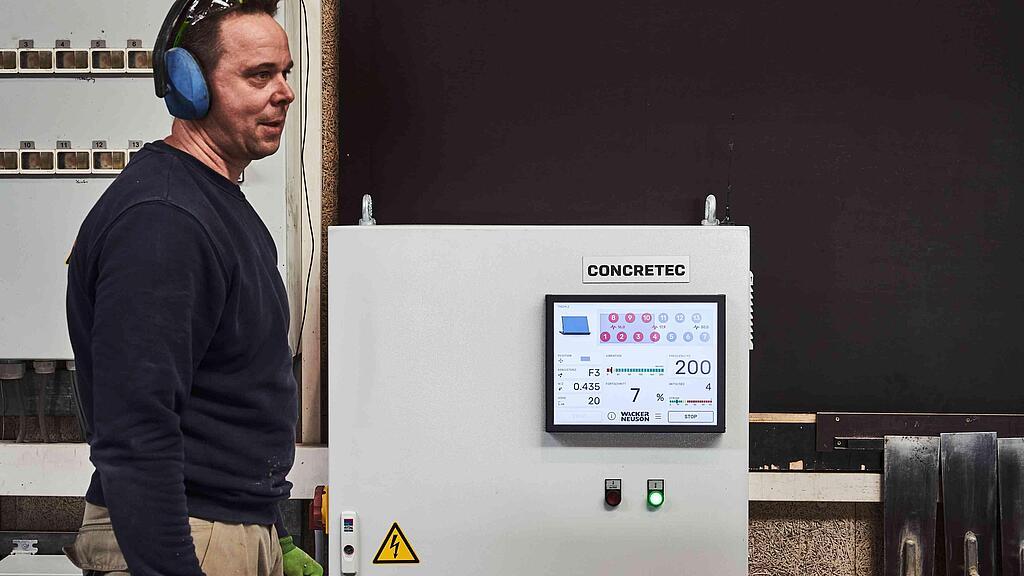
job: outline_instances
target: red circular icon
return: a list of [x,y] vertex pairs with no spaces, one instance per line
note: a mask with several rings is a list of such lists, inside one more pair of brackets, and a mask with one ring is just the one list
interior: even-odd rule
[[627,323],[631,323],[635,321],[635,315],[632,313],[628,313],[625,315],[625,319]]
[[633,335],[633,340],[637,342],[641,342],[643,340],[644,336],[642,332],[635,332]]
[[605,497],[605,503],[610,507],[614,507],[618,506],[621,502],[621,490],[606,490]]
[[652,314],[648,313],[643,313],[641,319],[642,317],[642,322],[646,323],[650,323],[652,320]]
[[625,332],[618,332],[616,336],[616,337],[619,342],[623,342],[627,340],[627,336]]
[[657,342],[659,341],[661,337],[659,333],[657,332],[652,332],[650,335],[650,340],[653,342]]
[[600,334],[600,338],[601,342],[607,342],[610,340],[611,336],[609,332],[603,332]]
[[614,323],[618,322],[620,316],[616,313],[610,313],[608,316],[608,320],[610,323]]

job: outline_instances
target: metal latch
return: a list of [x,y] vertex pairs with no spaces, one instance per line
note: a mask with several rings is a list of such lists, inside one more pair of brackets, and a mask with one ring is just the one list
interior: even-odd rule
[[913,539],[908,538],[904,541],[903,552],[901,558],[901,567],[900,576],[921,576],[921,572],[920,561],[917,544]]
[[34,555],[39,551],[35,546],[38,542],[38,540],[27,540],[16,539],[12,540],[14,547],[10,555]]
[[879,451],[884,450],[884,439],[871,437],[835,437],[833,448],[836,450],[856,450]]
[[965,576],[980,576],[978,554],[978,543],[976,535],[972,531],[968,531],[965,535],[964,543],[965,549],[965,555],[964,572]]

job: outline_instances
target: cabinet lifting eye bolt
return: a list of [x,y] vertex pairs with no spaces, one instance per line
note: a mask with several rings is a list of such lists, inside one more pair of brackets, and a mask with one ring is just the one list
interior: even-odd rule
[[716,200],[715,195],[711,194],[706,197],[705,206],[704,218],[701,223],[703,226],[718,226],[721,221],[716,216]]
[[360,226],[371,225],[375,225],[376,223],[373,217],[373,206],[372,199],[370,194],[365,194],[362,198],[362,216],[358,223]]

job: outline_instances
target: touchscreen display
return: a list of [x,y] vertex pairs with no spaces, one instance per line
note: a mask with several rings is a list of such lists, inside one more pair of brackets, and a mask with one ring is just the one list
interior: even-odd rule
[[547,431],[614,432],[645,431],[676,432],[724,432],[724,296],[548,296]]

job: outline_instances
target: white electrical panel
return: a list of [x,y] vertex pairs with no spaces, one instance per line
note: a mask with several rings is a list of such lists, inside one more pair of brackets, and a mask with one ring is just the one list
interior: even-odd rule
[[[749,230],[743,227],[506,227],[351,226],[330,229],[329,296],[329,481],[330,487],[329,574],[388,575],[406,571],[435,576],[708,574],[738,576],[747,574],[747,500],[750,309]],[[594,282],[586,275],[587,263],[598,259],[643,268],[644,275]],[[667,259],[672,265],[647,273],[648,262]]]
[[[155,97],[152,76],[152,47],[170,3],[165,0],[7,0],[2,4],[6,17],[0,20],[0,88],[4,101],[0,120],[0,359],[70,359],[72,355],[67,335],[65,309],[66,261],[83,217],[143,143],[169,135],[171,120],[162,101]],[[248,166],[242,190],[267,225],[279,249],[280,271],[285,274],[286,193],[285,158],[290,152],[283,141],[279,153]]]

